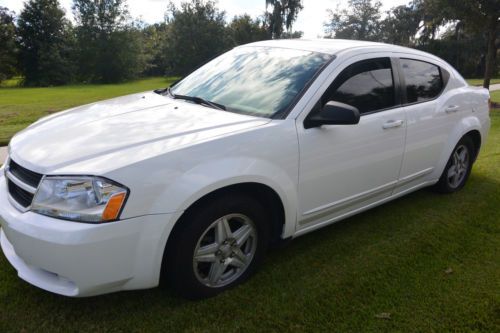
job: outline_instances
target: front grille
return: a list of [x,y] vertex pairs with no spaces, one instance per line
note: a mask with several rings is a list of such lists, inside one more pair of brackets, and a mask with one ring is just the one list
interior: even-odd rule
[[29,170],[21,166],[11,159],[8,167],[10,172],[17,178],[27,184],[35,188],[37,188],[43,176],[43,175],[37,173]]
[[11,201],[18,209],[24,211],[30,206],[33,200],[35,192],[43,176],[40,174],[27,169],[21,166],[11,159],[10,159],[6,167],[7,186]]
[[26,208],[31,205],[32,199],[33,201],[34,194],[30,193],[31,192],[26,191],[12,182],[12,181],[8,179],[7,181],[8,189],[9,193],[14,200],[20,205],[25,208]]

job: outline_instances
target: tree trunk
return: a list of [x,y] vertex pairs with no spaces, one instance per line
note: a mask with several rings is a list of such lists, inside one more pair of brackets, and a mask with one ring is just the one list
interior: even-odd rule
[[490,82],[495,66],[495,60],[497,51],[496,42],[498,23],[498,17],[494,16],[490,18],[490,21],[488,27],[488,43],[486,59],[485,66],[485,71],[484,78],[483,87],[489,89]]

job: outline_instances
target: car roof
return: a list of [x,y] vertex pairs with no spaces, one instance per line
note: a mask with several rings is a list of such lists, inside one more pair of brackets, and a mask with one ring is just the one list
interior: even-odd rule
[[411,54],[424,57],[428,59],[432,60],[452,73],[454,77],[458,79],[462,84],[466,85],[467,83],[455,69],[444,60],[432,54],[412,48],[389,44],[374,42],[354,40],[334,39],[281,39],[279,40],[269,40],[256,42],[239,46],[240,47],[268,47],[281,48],[323,53],[333,55],[340,55],[342,52],[351,50],[355,52],[355,50],[374,52],[397,52],[405,54]]
[[243,46],[278,47],[324,53],[335,55],[342,51],[355,48],[371,48],[383,51],[401,52],[430,55],[429,54],[421,51],[405,47],[389,44],[373,42],[353,40],[333,39],[283,39],[279,40],[269,40],[251,43]]

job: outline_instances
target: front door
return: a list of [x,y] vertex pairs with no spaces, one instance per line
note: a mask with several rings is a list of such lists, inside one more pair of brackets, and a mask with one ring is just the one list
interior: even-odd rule
[[404,152],[406,122],[404,109],[400,107],[396,89],[398,78],[393,72],[390,57],[382,57],[358,61],[346,66],[344,70],[338,75],[311,112],[319,112],[328,101],[337,101],[357,107],[362,115],[358,125],[332,125],[316,128],[304,129],[302,122],[297,124],[300,150],[298,230],[332,222],[346,215],[390,196],[397,182]]

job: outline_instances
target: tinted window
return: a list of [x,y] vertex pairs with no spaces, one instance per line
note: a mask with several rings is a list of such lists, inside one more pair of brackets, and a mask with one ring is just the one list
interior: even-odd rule
[[421,102],[435,98],[439,95],[443,88],[443,83],[439,67],[435,65],[426,62],[407,59],[400,59],[406,84],[407,103]]
[[395,105],[395,93],[390,58],[378,58],[362,61],[348,66],[335,80],[325,94],[322,100],[323,105],[332,100],[340,102],[354,106],[359,109],[360,113],[366,113],[391,107]]
[[266,117],[270,117],[286,110],[317,73],[334,56],[309,51],[278,48],[256,47],[241,47],[226,53],[211,61],[182,80],[172,88],[174,94],[200,97],[206,100],[224,105],[229,111]]

